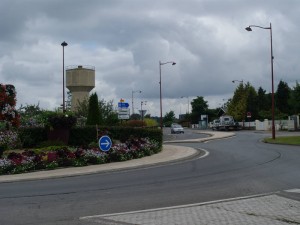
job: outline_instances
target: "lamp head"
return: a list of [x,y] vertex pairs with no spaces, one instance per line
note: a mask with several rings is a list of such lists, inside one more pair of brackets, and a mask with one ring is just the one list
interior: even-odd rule
[[249,26],[245,28],[245,30],[250,31],[252,31],[251,27]]
[[61,43],[61,46],[65,47],[65,46],[69,45],[64,41],[65,42]]

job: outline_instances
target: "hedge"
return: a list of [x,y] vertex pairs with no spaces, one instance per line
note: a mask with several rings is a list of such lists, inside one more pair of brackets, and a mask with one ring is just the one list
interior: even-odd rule
[[[99,137],[105,134],[110,136],[112,139],[119,140],[123,142],[127,140],[132,137],[141,138],[145,138],[147,137],[158,142],[161,147],[162,143],[162,133],[160,129],[154,128],[143,128],[121,127],[110,127],[104,126],[98,127],[98,138],[97,135],[97,130],[95,126],[88,126],[84,127],[75,127],[70,129],[69,145],[74,146],[86,146],[93,142],[97,142]],[[41,143],[47,141],[48,128],[19,128],[18,132],[23,148],[28,148],[35,147]]]

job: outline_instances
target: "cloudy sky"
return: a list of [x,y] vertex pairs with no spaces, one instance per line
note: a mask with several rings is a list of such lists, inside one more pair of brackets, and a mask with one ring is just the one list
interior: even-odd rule
[[271,93],[270,30],[254,28],[252,32],[247,32],[244,28],[250,25],[269,27],[272,22],[274,61],[274,79],[275,89],[280,80],[287,82],[291,88],[300,80],[300,39],[300,0],[144,0],[0,0],[0,83],[16,85],[18,105],[39,104],[42,109],[54,109],[62,105],[62,42],[66,41],[68,45],[65,49],[65,66],[74,65],[90,65],[96,68],[96,86],[93,90],[101,98],[114,101],[116,105],[122,97],[131,104],[132,91],[142,90],[142,94],[134,93],[134,110],[140,109],[141,101],[148,101],[143,107],[154,116],[159,114],[159,61],[164,62],[176,61],[176,65],[166,64],[161,66],[162,76],[163,115],[173,109],[177,115],[188,111],[188,103],[196,96],[203,96],[211,108],[217,107],[232,96],[237,84],[231,80],[242,80],[250,83],[256,88],[261,87]]

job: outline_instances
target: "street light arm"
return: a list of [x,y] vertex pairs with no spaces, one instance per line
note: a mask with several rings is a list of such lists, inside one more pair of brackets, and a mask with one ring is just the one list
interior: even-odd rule
[[271,25],[270,27],[264,27],[256,25],[250,25],[244,29],[248,30],[246,31],[252,31],[251,27],[254,27],[264,29],[271,29]]
[[243,80],[239,81],[241,80],[232,80],[232,83],[238,82],[243,83]]
[[142,93],[142,91],[140,90],[135,90],[137,91],[132,91],[132,93]]
[[176,62],[172,61],[166,62],[160,62],[159,60],[159,64],[162,65],[169,64],[176,65]]

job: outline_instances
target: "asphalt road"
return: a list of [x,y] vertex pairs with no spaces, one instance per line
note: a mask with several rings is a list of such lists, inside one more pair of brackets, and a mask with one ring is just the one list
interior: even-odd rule
[[8,225],[17,224],[81,224],[78,218],[84,216],[138,210],[195,203],[277,191],[291,189],[300,187],[300,171],[300,147],[266,144],[259,141],[268,134],[256,132],[241,131],[236,133],[236,137],[223,140],[217,140],[204,143],[187,143],[183,145],[209,151],[209,156],[201,159],[196,159],[164,165],[130,170],[56,179],[37,181],[26,181],[0,184],[0,224]]

